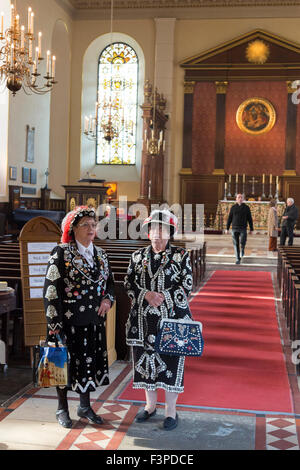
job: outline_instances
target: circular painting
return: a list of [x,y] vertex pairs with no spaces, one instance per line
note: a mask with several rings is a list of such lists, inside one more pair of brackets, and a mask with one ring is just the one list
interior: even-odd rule
[[274,108],[272,104],[264,98],[259,98],[256,97],[245,100],[238,108],[236,115],[237,124],[241,130],[247,133],[254,135],[258,135],[270,131],[274,125],[276,120],[276,113]]

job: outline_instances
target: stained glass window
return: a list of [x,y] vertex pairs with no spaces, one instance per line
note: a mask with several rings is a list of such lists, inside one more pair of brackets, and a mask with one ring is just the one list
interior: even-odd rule
[[[100,103],[98,110],[97,144],[96,147],[96,164],[110,164],[127,165],[136,163],[136,129],[137,125],[138,83],[138,58],[136,53],[133,48],[124,43],[116,42],[106,47],[102,52],[99,58],[98,73],[98,103]],[[105,126],[110,123],[113,129],[113,138],[105,134]]]

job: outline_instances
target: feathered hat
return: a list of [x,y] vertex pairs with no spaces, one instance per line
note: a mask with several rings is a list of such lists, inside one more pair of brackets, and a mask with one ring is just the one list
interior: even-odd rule
[[150,228],[152,223],[156,223],[170,227],[170,231],[171,235],[173,235],[177,232],[178,228],[178,219],[173,213],[166,209],[162,210],[153,210],[150,215],[150,216],[145,219],[143,223],[143,227],[148,226],[148,231]]
[[73,233],[73,226],[77,224],[80,219],[86,216],[96,218],[96,213],[94,207],[82,206],[77,206],[74,210],[67,213],[63,220],[62,219],[61,228],[62,232],[61,243],[69,243],[73,238],[72,231]]

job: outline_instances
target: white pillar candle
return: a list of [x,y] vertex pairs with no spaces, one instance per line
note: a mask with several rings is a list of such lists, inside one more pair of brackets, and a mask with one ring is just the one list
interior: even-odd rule
[[25,35],[25,27],[23,24],[21,27],[21,51],[24,52]]
[[31,31],[31,14],[32,10],[30,6],[28,9],[28,33],[32,32]]
[[34,34],[34,14],[32,11],[31,16],[31,34]]
[[229,179],[228,180],[230,184],[231,182],[231,174],[229,174]]
[[50,55],[51,53],[48,49],[47,54],[47,76],[50,76]]
[[243,174],[243,183],[245,183],[245,174]]
[[54,80],[55,77],[55,72],[56,60],[56,56],[53,56],[52,59],[52,70],[51,75]]
[[39,55],[39,59],[43,56],[41,55],[42,45],[42,32],[39,32],[38,37],[38,43]]
[[39,55],[39,49],[40,48],[36,47],[35,52],[35,59],[36,67],[37,67]]
[[15,15],[14,6],[12,3],[11,8],[11,29],[15,28],[14,27],[14,19]]
[[265,174],[263,174],[262,177],[262,182],[264,185],[265,181]]
[[272,182],[272,174],[270,174],[270,185]]
[[238,181],[238,173],[236,173],[236,184]]

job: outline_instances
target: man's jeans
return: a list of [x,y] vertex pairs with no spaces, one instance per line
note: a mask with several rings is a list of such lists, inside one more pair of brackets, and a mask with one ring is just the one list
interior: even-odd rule
[[234,248],[236,259],[238,262],[241,258],[240,253],[240,248],[241,246],[242,254],[244,254],[244,249],[246,244],[247,238],[247,229],[232,229],[232,237]]
[[288,236],[288,246],[292,246],[293,245],[293,241],[294,235],[293,226],[287,225],[282,227],[281,226],[280,244],[281,245],[285,245],[286,239]]

